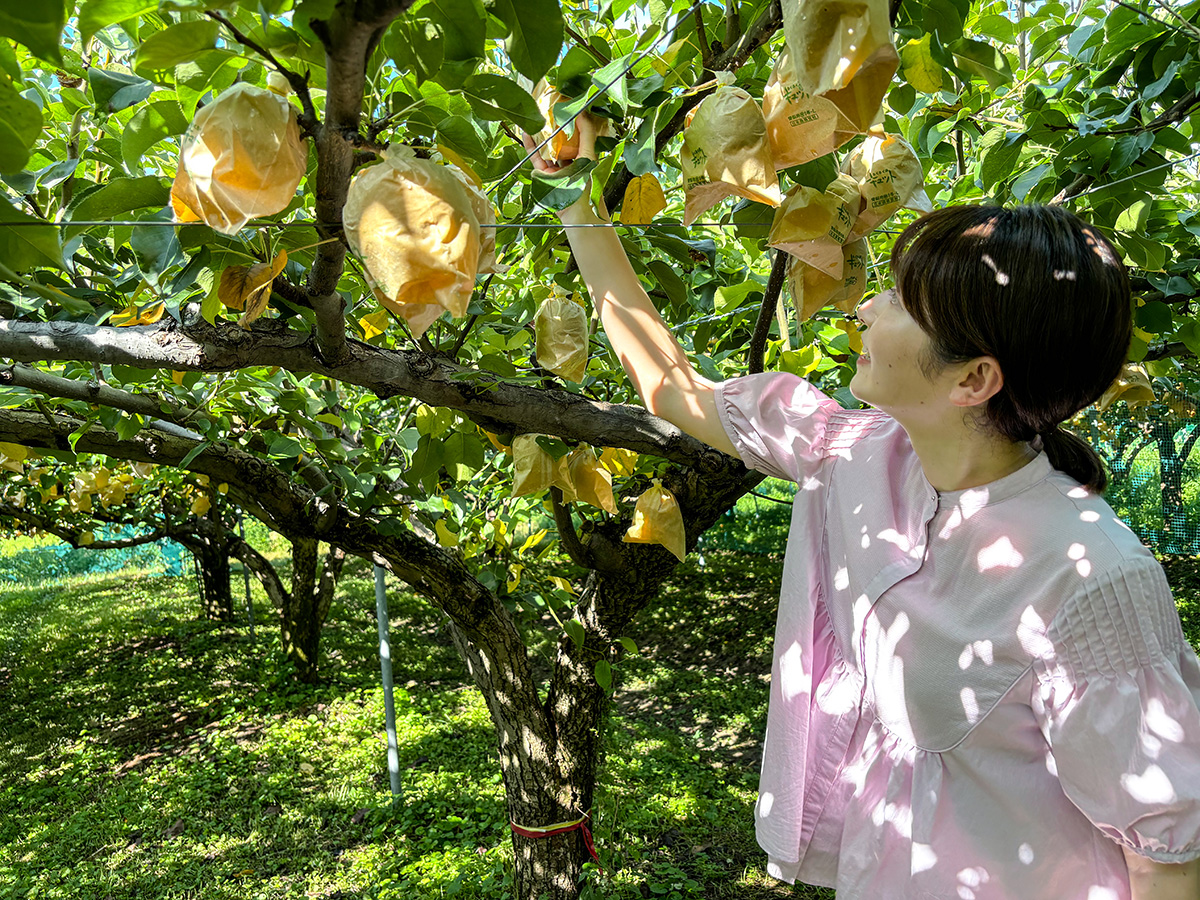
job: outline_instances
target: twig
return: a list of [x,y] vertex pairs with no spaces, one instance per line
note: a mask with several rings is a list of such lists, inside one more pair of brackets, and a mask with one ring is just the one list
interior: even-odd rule
[[611,60],[588,42],[586,38],[574,30],[569,24],[564,21],[563,26],[566,33],[583,49],[587,52],[602,65],[608,64]]
[[1188,27],[1187,31],[1171,23],[1159,19],[1151,15],[1146,11],[1133,4],[1129,3],[1124,0],[1112,0],[1115,4],[1129,9],[1137,13],[1152,22],[1175,31],[1181,34],[1187,34],[1190,30],[1194,38],[1196,35],[1196,28],[1189,22],[1185,19],[1183,20]]
[[1200,28],[1199,28],[1176,11],[1167,3],[1162,0],[1155,0],[1156,3],[1171,15],[1178,19],[1193,36],[1200,38]]
[[703,0],[692,0],[693,19],[701,52],[702,69],[705,73],[709,72],[712,53],[712,49],[707,37],[706,28],[703,21],[702,10]]
[[285,77],[300,101],[304,111],[304,116],[313,129],[320,123],[308,89],[308,82],[306,78],[283,66],[269,50],[251,39],[219,12],[208,9],[205,14],[225,26],[234,36],[237,41],[266,59],[281,74]]
[[550,487],[550,504],[554,510],[554,524],[558,531],[558,538],[573,563],[585,569],[596,569],[596,561],[592,557],[592,552],[585,547],[575,531],[575,523],[571,521],[571,511],[563,501],[563,492],[560,488]]
[[764,369],[765,346],[778,302],[787,269],[788,255],[783,249],[776,249],[768,282],[748,351],[747,371],[751,374],[763,373]]
[[[451,358],[456,360],[457,356],[475,323],[476,323],[480,316],[476,314],[471,316],[460,331],[450,352]],[[481,304],[485,300],[495,274],[490,274],[482,286],[479,299]]]

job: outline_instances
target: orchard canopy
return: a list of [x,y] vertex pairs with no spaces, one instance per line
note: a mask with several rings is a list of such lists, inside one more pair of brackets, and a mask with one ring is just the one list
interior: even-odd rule
[[[574,818],[589,809],[598,758],[597,734],[622,653],[636,651],[631,624],[684,552],[757,480],[737,463],[641,410],[593,314],[555,213],[587,191],[608,210],[639,276],[698,368],[714,380],[768,367],[803,374],[847,404],[858,333],[846,315],[856,297],[889,286],[888,250],[900,228],[930,202],[1063,203],[1090,220],[1119,246],[1134,276],[1136,329],[1127,384],[1196,394],[1200,217],[1197,213],[1200,2],[895,0],[853,4],[824,0],[258,0],[29,0],[0,7],[0,434],[5,512],[87,544],[99,523],[242,509],[293,540],[315,584],[316,541],[385,565],[443,611],[495,720],[513,820],[537,825]],[[565,160],[581,109],[599,125],[600,160],[536,176],[521,141],[528,132]],[[564,863],[524,844],[517,862],[521,883],[570,893],[583,851],[575,846]],[[783,153],[779,130],[819,122],[791,150]],[[871,194],[904,182],[881,216]]]

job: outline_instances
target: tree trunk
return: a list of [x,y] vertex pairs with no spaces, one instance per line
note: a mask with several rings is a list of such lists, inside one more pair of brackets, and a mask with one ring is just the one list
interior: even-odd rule
[[213,620],[228,621],[233,620],[233,602],[231,588],[231,571],[228,557],[222,548],[214,548],[206,542],[204,546],[196,557],[199,569],[203,611],[206,617]]
[[339,548],[330,547],[318,576],[318,543],[316,539],[302,538],[293,540],[293,582],[291,591],[282,593],[281,620],[283,649],[288,659],[295,667],[300,681],[311,684],[318,680],[319,649],[321,630],[326,620],[345,557],[344,551]]

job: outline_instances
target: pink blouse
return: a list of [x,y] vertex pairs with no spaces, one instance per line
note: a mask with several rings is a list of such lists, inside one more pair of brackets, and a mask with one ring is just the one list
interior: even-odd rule
[[1131,894],[1122,846],[1157,861],[1182,862],[1200,857],[1200,661],[1186,641],[1161,566],[1103,500],[1051,466],[1043,453],[1017,472],[988,485],[940,494],[930,485],[902,427],[882,412],[848,411],[796,376],[771,373],[730,380],[718,387],[717,404],[722,424],[748,467],[797,482],[779,607],[756,828],[773,877],[834,887],[840,900],[1126,900]]

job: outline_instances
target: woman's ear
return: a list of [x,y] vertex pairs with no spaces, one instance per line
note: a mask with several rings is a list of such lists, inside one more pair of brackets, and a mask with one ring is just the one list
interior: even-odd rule
[[963,364],[958,369],[955,380],[952,385],[949,400],[954,405],[964,407],[978,406],[983,404],[1000,391],[1004,383],[1004,378],[998,362],[994,357],[982,356]]

